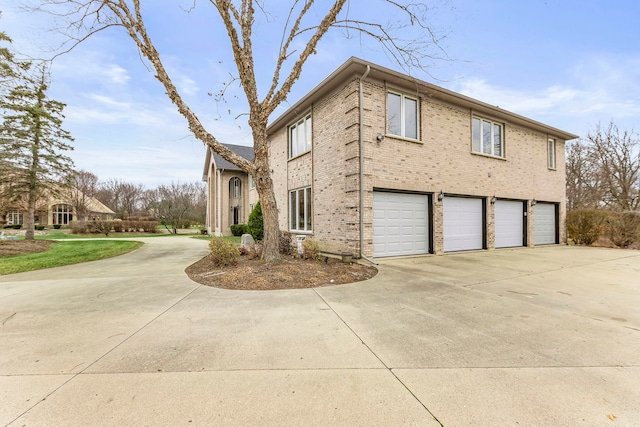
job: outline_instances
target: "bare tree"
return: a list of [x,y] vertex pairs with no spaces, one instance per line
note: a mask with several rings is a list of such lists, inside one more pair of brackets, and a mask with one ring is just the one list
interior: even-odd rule
[[141,203],[141,198],[145,190],[144,185],[140,184],[124,183],[119,187],[119,192],[120,208],[124,218],[128,218],[137,214],[139,211]]
[[640,205],[640,141],[637,134],[632,131],[620,131],[612,121],[605,130],[598,124],[594,131],[589,132],[586,139],[590,145],[592,153],[599,169],[601,184],[605,194],[603,201],[608,207],[625,212],[630,211],[636,211]]
[[162,224],[174,234],[177,234],[177,229],[181,227],[186,221],[199,221],[202,217],[202,200],[204,192],[203,183],[198,182],[181,184],[172,182],[170,185],[161,185],[154,193],[156,198],[154,206],[155,211]]
[[114,211],[119,218],[126,219],[137,213],[141,203],[141,198],[144,192],[144,185],[130,183],[118,178],[112,178],[99,184],[94,196],[99,200]]
[[581,140],[567,145],[566,168],[566,178],[567,210],[586,209],[595,209],[603,205],[604,192],[601,181],[602,175],[596,158],[593,154],[591,146]]
[[78,219],[85,219],[88,214],[90,213],[91,201],[96,195],[98,182],[98,177],[92,173],[84,170],[80,170],[72,174],[70,178],[71,184],[70,194],[71,198],[71,203],[75,210]]
[[[401,13],[405,19],[387,24],[372,22],[352,16],[346,0],[324,2],[292,0],[281,31],[281,41],[274,55],[275,61],[270,85],[261,99],[259,94],[253,46],[255,35],[254,30],[273,18],[265,2],[254,0],[209,0],[226,31],[238,73],[237,78],[244,92],[248,105],[248,123],[252,130],[255,156],[253,162],[247,161],[224,146],[213,133],[207,130],[179,92],[166,69],[146,25],[140,0],[45,0],[44,4],[49,6],[48,10],[72,23],[68,29],[76,31],[74,42],[78,43],[95,33],[109,27],[124,28],[141,53],[151,64],[170,99],[186,119],[191,132],[211,149],[246,173],[254,177],[264,216],[264,248],[262,257],[267,263],[280,260],[278,211],[269,164],[269,146],[267,136],[267,126],[270,115],[286,99],[309,57],[316,52],[319,42],[331,28],[337,28],[349,36],[358,35],[371,38],[377,42],[400,64],[420,67],[426,59],[430,59],[428,45],[439,47],[438,40],[430,28],[425,25],[427,8],[424,3],[404,3],[394,0],[387,0],[380,3]],[[421,29],[421,34],[410,40],[403,39],[407,25]],[[380,16],[390,16],[380,11]],[[221,45],[220,41],[211,42]]]

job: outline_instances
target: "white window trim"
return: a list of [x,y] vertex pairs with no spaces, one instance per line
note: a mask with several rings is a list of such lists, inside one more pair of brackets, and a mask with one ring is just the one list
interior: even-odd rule
[[[289,228],[291,232],[304,233],[312,233],[313,229],[313,222],[311,217],[313,208],[312,205],[313,204],[311,186],[290,190],[288,199],[289,205]],[[302,190],[304,201],[303,223],[304,225],[303,229],[298,228],[300,215],[300,204],[298,198],[298,192]],[[295,209],[296,210],[295,217],[295,227],[292,227],[293,218],[291,217],[292,205],[292,196],[294,193],[296,198]],[[308,212],[308,207],[311,207],[311,212]],[[308,224],[310,228],[307,228]]]
[[[311,111],[310,113],[306,114],[301,118],[287,128],[287,134],[289,154],[289,159],[295,158],[311,151],[312,143],[312,128],[313,124]],[[294,140],[292,136],[292,130],[297,128],[302,125],[305,125],[305,137],[307,138],[304,149],[298,153],[297,148],[294,151]],[[298,142],[296,138],[296,143]]]
[[[387,95],[386,100],[387,104],[386,109],[387,118],[386,123],[386,134],[391,137],[400,138],[412,141],[421,141],[420,113],[421,105],[419,97],[410,96],[395,90],[387,90]],[[400,135],[395,134],[390,132],[389,127],[389,114],[388,95],[393,94],[401,97],[400,108]],[[406,136],[405,121],[405,99],[416,101],[416,138],[408,137]]]
[[556,140],[553,138],[548,138],[547,147],[547,154],[548,168],[554,170],[556,170],[557,163],[556,148]]
[[[493,119],[477,115],[472,115],[471,120],[471,149],[472,153],[476,154],[490,157],[498,159],[506,159],[505,146],[505,131],[506,127],[504,123]],[[482,139],[483,134],[482,131],[482,125],[483,121],[489,122],[491,125],[491,142],[490,140],[491,153],[486,153],[482,150],[483,148],[483,143],[481,138],[480,144],[480,151],[476,151],[474,146],[473,123],[474,118],[480,121],[480,135]],[[494,127],[496,125],[500,126],[501,130],[501,155],[494,154],[494,147],[493,143]]]

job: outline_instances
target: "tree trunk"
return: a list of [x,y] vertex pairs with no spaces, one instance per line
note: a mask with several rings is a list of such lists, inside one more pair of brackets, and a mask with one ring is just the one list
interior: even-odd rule
[[278,211],[268,156],[268,151],[266,125],[266,120],[258,124],[252,125],[254,140],[254,151],[255,155],[254,162],[255,170],[253,174],[262,210],[263,220],[263,228],[264,234],[263,239],[263,250],[261,259],[267,263],[273,263],[281,260],[281,255],[279,249],[280,230],[279,228]]
[[28,199],[26,226],[25,240],[34,240],[35,234],[35,212],[36,198],[32,191],[29,192]]

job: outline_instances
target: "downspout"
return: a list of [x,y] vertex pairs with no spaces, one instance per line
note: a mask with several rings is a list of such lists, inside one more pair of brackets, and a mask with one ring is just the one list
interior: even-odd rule
[[370,65],[367,65],[367,68],[365,72],[359,80],[359,162],[359,256],[364,259],[375,265],[379,264],[365,256],[363,252],[364,238],[364,216],[363,209],[364,201],[363,203],[364,195],[364,161],[363,138],[363,121],[364,117],[363,98],[363,82],[371,71]]

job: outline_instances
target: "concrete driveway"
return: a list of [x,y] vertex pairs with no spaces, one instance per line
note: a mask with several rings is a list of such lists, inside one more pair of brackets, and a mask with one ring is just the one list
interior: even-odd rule
[[263,292],[221,290],[197,285],[185,277],[184,268],[207,253],[206,242],[181,237],[146,239],[141,249],[118,258],[48,270],[0,277],[0,425],[30,426],[53,425],[200,425],[243,426],[247,425],[486,426],[640,426],[640,252],[569,247],[505,250],[382,261],[379,275],[370,281],[326,288]]

